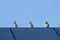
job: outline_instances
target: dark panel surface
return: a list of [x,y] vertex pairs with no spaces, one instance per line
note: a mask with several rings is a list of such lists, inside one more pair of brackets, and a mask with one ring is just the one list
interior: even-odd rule
[[[49,29],[45,28],[35,28],[31,29],[27,28],[18,28],[16,29],[12,29],[13,32],[15,37],[16,37],[16,40],[60,40],[60,38],[52,28],[47,28]],[[13,40],[14,39],[11,32],[9,28],[0,28],[0,40]],[[56,29],[60,34],[60,28],[56,28]]]

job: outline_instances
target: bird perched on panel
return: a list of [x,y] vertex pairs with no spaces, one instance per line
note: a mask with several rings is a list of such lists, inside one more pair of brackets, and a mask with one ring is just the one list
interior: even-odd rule
[[13,28],[17,28],[18,26],[16,22],[17,21],[14,21]]
[[49,28],[49,23],[46,21],[44,25],[45,28]]
[[28,25],[29,28],[33,28],[33,25],[31,21],[30,21]]

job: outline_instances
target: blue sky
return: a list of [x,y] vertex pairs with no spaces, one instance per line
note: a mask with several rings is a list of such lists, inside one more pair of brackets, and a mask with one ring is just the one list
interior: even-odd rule
[[50,27],[60,27],[60,0],[0,0],[0,27],[12,27],[14,21],[15,19],[19,27],[28,27],[29,20],[30,21],[33,23],[34,27],[44,27],[44,23],[47,19],[48,23],[49,21]]

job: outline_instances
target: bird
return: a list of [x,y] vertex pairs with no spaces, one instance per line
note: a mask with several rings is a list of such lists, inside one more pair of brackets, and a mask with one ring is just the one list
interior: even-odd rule
[[28,25],[29,28],[33,28],[33,25],[31,21],[30,21]]
[[17,21],[14,21],[13,28],[17,28],[18,26],[16,22]]
[[45,28],[49,28],[49,24],[47,20],[44,25]]

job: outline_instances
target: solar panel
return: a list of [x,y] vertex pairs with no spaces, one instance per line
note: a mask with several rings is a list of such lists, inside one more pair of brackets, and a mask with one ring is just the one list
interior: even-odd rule
[[[55,27],[56,31],[53,30],[53,28],[36,28],[30,29],[32,28],[15,28],[17,29],[9,28],[0,28],[0,40],[56,40],[60,40],[60,38],[56,32],[57,31],[60,35],[59,31],[60,33],[60,28],[56,28]],[[14,39],[14,38],[15,38],[16,39]]]

